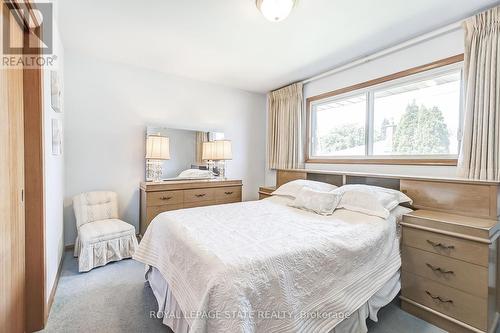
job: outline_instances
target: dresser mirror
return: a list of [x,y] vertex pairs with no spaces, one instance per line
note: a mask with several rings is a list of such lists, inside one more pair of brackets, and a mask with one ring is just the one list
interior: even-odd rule
[[203,159],[203,143],[213,141],[224,140],[224,133],[213,131],[204,131],[185,129],[170,128],[155,126],[147,126],[145,142],[146,146],[146,181],[160,181],[179,180],[208,178],[219,175],[217,168],[209,167],[207,161]]

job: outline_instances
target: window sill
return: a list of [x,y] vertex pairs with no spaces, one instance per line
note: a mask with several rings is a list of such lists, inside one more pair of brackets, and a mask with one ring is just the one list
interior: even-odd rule
[[377,164],[400,165],[416,165],[439,166],[456,166],[458,161],[457,159],[410,159],[378,158],[335,158],[309,158],[305,160],[305,163],[324,164]]

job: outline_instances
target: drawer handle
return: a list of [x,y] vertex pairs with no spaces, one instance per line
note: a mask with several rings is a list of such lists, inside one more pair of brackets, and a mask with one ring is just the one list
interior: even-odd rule
[[201,194],[195,194],[196,197],[203,197],[207,194],[205,193]]
[[230,195],[234,193],[235,192],[230,191],[232,192],[225,192],[226,195]]
[[429,291],[425,290],[426,294],[430,297],[435,300],[437,300],[443,303],[449,303],[453,304],[453,300],[446,300],[440,297],[441,296],[436,296],[432,295]]
[[427,240],[428,243],[434,247],[439,247],[445,249],[453,249],[456,247],[452,245],[447,245],[440,243],[436,243],[430,240]]
[[448,271],[444,270],[440,267],[435,267],[432,265],[428,263],[426,263],[426,266],[430,268],[431,270],[441,272],[439,273],[446,274],[454,274],[454,271]]
[[170,200],[172,197],[171,196],[167,197],[164,196],[159,199],[164,200]]

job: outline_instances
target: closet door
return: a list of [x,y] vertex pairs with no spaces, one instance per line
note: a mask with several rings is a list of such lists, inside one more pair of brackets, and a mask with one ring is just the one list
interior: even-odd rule
[[[23,113],[23,67],[7,69],[0,67],[0,332],[24,333],[25,261],[25,225],[23,196],[24,184],[24,136]],[[10,33],[11,41],[22,46],[23,32],[17,24],[11,24]],[[8,11],[3,1],[1,4],[0,29],[2,29],[4,20],[8,19]],[[2,44],[0,40],[0,49]]]

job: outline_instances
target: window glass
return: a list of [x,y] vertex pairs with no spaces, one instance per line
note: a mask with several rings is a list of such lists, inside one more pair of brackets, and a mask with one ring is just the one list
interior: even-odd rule
[[460,89],[461,75],[459,71],[437,76],[430,79],[422,80],[392,87],[374,92],[374,106],[373,155],[442,155],[457,154],[458,148],[458,141],[460,98]]
[[362,94],[334,100],[319,104],[314,106],[313,115],[314,139],[313,137],[313,156],[354,156],[365,155],[366,146],[365,141],[366,111],[366,94]]
[[440,68],[419,74],[398,79],[326,99],[313,102],[311,106],[310,143],[310,158],[370,157],[401,158],[407,157],[422,158],[457,158],[461,135],[462,71],[462,64],[455,64],[446,68]]

